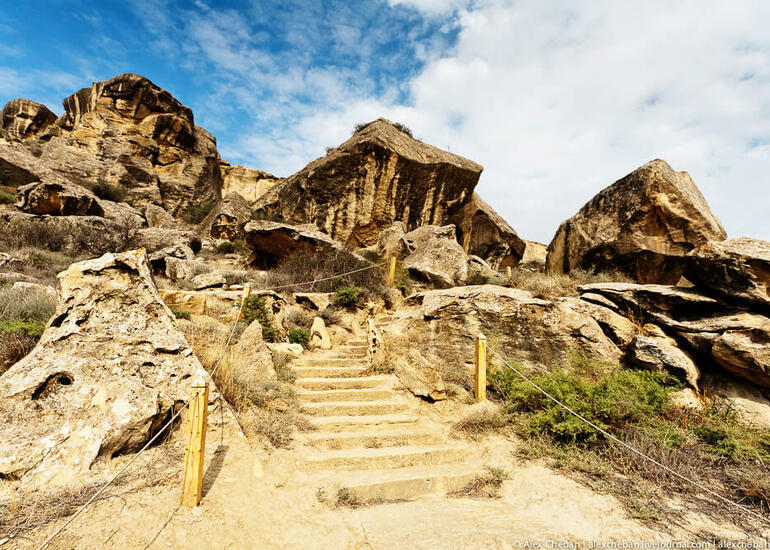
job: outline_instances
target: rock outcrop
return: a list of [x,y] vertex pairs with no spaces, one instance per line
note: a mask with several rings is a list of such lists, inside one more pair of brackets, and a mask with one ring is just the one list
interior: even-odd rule
[[693,249],[707,242],[724,240],[727,234],[687,172],[676,172],[663,160],[653,160],[600,192],[574,216],[561,224],[548,248],[547,269],[557,273],[567,273],[576,269],[598,272],[621,272],[641,283],[675,284],[681,277],[683,270],[683,258]]
[[[209,133],[195,125],[191,110],[144,77],[133,74],[123,74],[80,90],[63,101],[65,112],[59,119],[43,106],[27,100],[14,100],[3,108],[1,119],[2,133],[8,146],[0,149],[0,156],[16,170],[23,170],[36,175],[36,179],[47,183],[70,182],[96,187],[118,189],[133,206],[158,205],[177,217],[191,205],[220,199],[222,181],[216,142]],[[7,154],[7,148],[15,152]]]
[[439,369],[430,363],[415,349],[409,349],[405,357],[399,358],[394,367],[394,372],[403,386],[416,396],[435,401],[446,399],[446,386]]
[[351,263],[360,267],[364,267],[369,264],[365,259],[350,251],[339,243],[310,225],[296,226],[281,223],[266,221],[251,221],[244,228],[244,236],[247,247],[252,251],[248,262],[263,268],[273,267],[289,256],[297,254],[320,254],[347,257]]
[[254,206],[256,218],[295,224],[310,224],[353,249],[376,245],[379,233],[397,221],[403,222],[407,231],[423,225],[446,225],[455,218],[462,229],[463,244],[468,253],[480,255],[495,265],[504,261],[518,261],[523,249],[513,230],[473,193],[483,167],[474,162],[413,139],[388,120],[378,119],[359,130],[348,141],[307,165],[304,169],[277,184],[261,197]]
[[42,215],[104,216],[105,212],[95,195],[81,186],[63,183],[38,183],[29,184],[18,188],[15,205],[19,210],[33,214]]
[[728,299],[738,299],[764,306],[770,307],[770,242],[744,237],[720,242],[709,242],[693,250],[685,259],[684,276],[698,287]]
[[470,198],[449,221],[457,227],[457,239],[468,254],[479,256],[489,263],[492,268],[497,269],[516,266],[522,258],[525,250],[525,243],[510,225],[491,208],[477,193],[473,193]]
[[453,225],[439,227],[430,225],[421,227],[405,236],[413,250],[406,258],[403,264],[413,277],[427,282],[438,288],[446,288],[465,284],[468,276],[468,257],[455,238],[455,229]]
[[240,194],[233,192],[223,198],[212,210],[206,217],[201,224],[202,233],[206,233],[217,239],[235,240],[243,238],[243,228],[245,224],[249,222],[252,213],[246,201]]
[[429,363],[441,366],[445,373],[451,371],[467,376],[474,359],[474,339],[480,332],[491,338],[490,344],[510,360],[525,364],[530,368],[545,369],[557,365],[568,366],[571,353],[618,363],[623,354],[605,334],[597,321],[576,307],[576,298],[551,301],[535,298],[527,291],[491,285],[481,285],[429,291],[415,294],[395,314],[396,320],[385,329],[384,338],[389,354],[404,357],[409,349],[417,349]]
[[65,483],[85,473],[98,456],[112,456],[137,450],[168,418],[170,413],[189,396],[193,378],[207,376],[181,333],[177,330],[173,314],[162,302],[154,285],[144,251],[132,251],[119,254],[108,254],[96,259],[74,264],[60,275],[61,293],[56,312],[35,349],[1,377],[0,392],[0,475],[10,478],[33,475],[48,482]]
[[260,170],[248,168],[238,165],[232,166],[223,160],[220,164],[222,176],[222,195],[225,196],[231,193],[237,193],[250,205],[255,204],[258,199],[274,186],[282,179]]

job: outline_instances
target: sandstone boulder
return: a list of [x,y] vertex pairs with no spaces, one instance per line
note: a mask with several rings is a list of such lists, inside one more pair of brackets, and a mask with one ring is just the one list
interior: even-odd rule
[[293,224],[311,223],[335,239],[355,249],[376,244],[380,232],[398,220],[411,230],[423,225],[444,225],[470,200],[483,167],[471,161],[416,140],[387,120],[379,119],[358,130],[349,140],[269,190],[255,203],[255,216]]
[[487,262],[477,256],[470,256],[467,260],[468,271],[467,274],[467,284],[494,284],[503,286],[507,283],[507,279],[505,275],[492,269]]
[[0,474],[10,478],[33,475],[46,482],[65,483],[85,473],[97,457],[131,452],[143,445],[174,409],[187,399],[194,378],[207,376],[181,333],[177,330],[173,315],[160,299],[152,279],[144,251],[131,251],[120,254],[108,254],[96,259],[74,264],[60,275],[61,294],[56,313],[35,349],[1,377],[0,392]]
[[631,363],[638,367],[661,372],[668,372],[692,388],[697,390],[700,372],[690,355],[681,350],[676,341],[661,332],[654,334],[640,334],[635,336],[628,349],[628,356]]
[[410,349],[405,357],[400,357],[395,363],[394,372],[403,386],[416,396],[423,397],[435,401],[446,399],[446,387],[440,371],[430,363],[415,349]]
[[457,237],[464,250],[470,255],[475,255],[484,259],[495,269],[503,269],[508,266],[512,267],[517,265],[525,252],[525,243],[510,225],[485,202],[477,193],[473,193],[471,197],[449,221],[457,227]]
[[334,297],[334,293],[320,293],[298,292],[294,294],[296,303],[308,306],[312,309],[319,311],[323,310],[330,306]]
[[275,371],[271,353],[263,339],[262,328],[259,321],[253,321],[246,329],[238,339],[237,343],[233,346],[232,355],[234,366],[233,372],[234,376],[242,381],[245,386],[253,384],[254,380],[275,379]]
[[177,225],[174,218],[160,206],[149,204],[144,209],[143,213],[148,227],[153,228],[173,228]]
[[191,280],[192,287],[198,290],[216,287],[221,287],[226,284],[226,280],[223,274],[219,272],[211,272],[207,273],[203,273],[193,276]]
[[561,224],[548,248],[547,269],[557,273],[568,273],[576,269],[607,272],[622,272],[641,283],[675,284],[681,277],[683,270],[683,258],[693,249],[709,241],[720,241],[726,238],[725,231],[691,178],[686,172],[675,172],[664,160],[653,160],[600,192],[574,216]]
[[744,237],[719,242],[712,241],[698,247],[686,256],[684,266],[684,276],[697,287],[724,297],[728,299],[737,298],[765,306],[770,306],[770,242]]
[[80,186],[63,183],[44,183],[36,182],[18,188],[16,196],[16,206],[19,210],[29,213],[39,215],[86,216],[104,216],[104,211],[97,197],[91,192]]
[[281,223],[266,221],[251,221],[244,228],[244,236],[247,247],[252,251],[248,262],[262,268],[274,267],[282,260],[294,254],[319,254],[345,257],[358,267],[365,267],[368,262],[325,234],[315,229],[311,226],[294,226]]
[[314,317],[310,332],[310,340],[309,342],[311,347],[319,348],[323,350],[329,350],[332,346],[331,339],[324,322],[322,318],[318,317]]
[[437,226],[424,226],[406,235],[407,240],[414,245],[414,251],[404,260],[403,265],[413,277],[427,282],[437,287],[446,288],[465,284],[468,277],[468,258],[464,251],[455,238],[455,229],[453,225],[441,227]]
[[20,141],[27,137],[35,135],[56,122],[57,116],[44,105],[27,99],[16,98],[7,103],[0,113],[0,136],[9,141]]
[[[18,167],[37,175],[40,182],[66,181],[120,191],[133,206],[159,205],[175,216],[182,216],[190,206],[220,199],[222,180],[215,140],[209,133],[195,125],[192,112],[163,90],[145,78],[134,74],[123,74],[80,90],[63,101],[65,114],[58,118],[43,107],[26,100],[13,100],[3,109],[2,130],[6,143],[21,156],[11,161]],[[0,150],[0,157],[8,160],[8,155]]]
[[524,364],[527,368],[544,369],[559,365],[568,366],[572,353],[617,363],[623,356],[594,319],[574,306],[575,298],[555,302],[535,298],[527,291],[490,285],[460,287],[417,293],[395,312],[396,320],[383,329],[389,357],[405,356],[409,349],[416,349],[432,364],[441,366],[442,370],[452,378],[458,376],[469,377],[474,358],[474,338],[481,333],[486,334],[491,346],[510,360]]
[[389,227],[381,231],[377,240],[376,249],[379,256],[384,258],[393,257],[402,259],[409,255],[413,249],[406,237],[407,230],[405,224],[400,221],[396,221]]
[[202,233],[208,234],[217,239],[235,240],[243,238],[243,227],[251,219],[251,211],[245,199],[239,194],[233,192],[224,197],[212,210],[201,223]]
[[524,253],[518,265],[519,268],[531,271],[544,271],[545,269],[548,246],[541,243],[533,241],[525,240],[525,246]]

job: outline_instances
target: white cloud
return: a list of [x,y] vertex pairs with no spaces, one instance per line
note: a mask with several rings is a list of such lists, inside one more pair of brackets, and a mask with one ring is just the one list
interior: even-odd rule
[[[761,21],[770,21],[770,3],[710,3],[707,9],[699,2],[633,4],[589,1],[556,4],[535,2],[487,2],[459,12],[460,35],[451,54],[430,62],[408,85],[413,101],[405,108],[389,100],[363,99],[308,114],[287,138],[287,156],[273,150],[273,162],[285,172],[299,169],[303,151],[317,155],[323,145],[335,145],[349,136],[350,123],[385,115],[407,123],[422,139],[482,163],[485,167],[478,190],[524,237],[548,242],[561,221],[573,214],[598,191],[652,158],[665,158],[675,169],[689,171],[732,236],[746,234],[770,240],[767,182],[770,166],[766,144],[770,136],[770,37]],[[439,3],[410,2],[428,11]]]

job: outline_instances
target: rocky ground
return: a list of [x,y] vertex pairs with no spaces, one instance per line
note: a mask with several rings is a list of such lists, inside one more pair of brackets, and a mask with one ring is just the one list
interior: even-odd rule
[[[747,237],[730,239],[690,177],[655,159],[607,187],[559,227],[549,246],[524,240],[475,192],[482,166],[412,138],[408,127],[382,119],[358,126],[350,139],[287,179],[222,161],[212,135],[195,125],[192,111],[142,76],[127,74],[87,87],[64,100],[65,114],[58,118],[41,103],[13,99],[0,113],[0,407],[0,545],[34,547],[71,515],[95,488],[128,461],[184,405],[195,378],[210,380],[210,429],[203,503],[191,511],[178,506],[184,418],[54,542],[53,547],[148,547],[509,548],[526,539],[653,540],[739,539],[764,537],[762,526],[686,484],[630,457],[520,383],[494,354],[499,354],[618,437],[761,515],[770,510],[766,463],[770,460],[770,244]],[[474,339],[483,332],[490,347],[489,406],[473,404]]]

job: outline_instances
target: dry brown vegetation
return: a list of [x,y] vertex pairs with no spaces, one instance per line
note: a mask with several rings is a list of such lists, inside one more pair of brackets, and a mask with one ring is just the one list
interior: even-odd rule
[[19,261],[15,261],[0,268],[0,273],[18,273],[37,280],[42,283],[54,286],[58,285],[57,273],[67,269],[71,264],[92,257],[87,255],[83,256],[73,256],[63,252],[56,252],[33,246],[27,246],[20,248],[0,247],[0,251],[6,252]]
[[450,496],[468,498],[500,498],[499,492],[502,485],[505,480],[509,479],[510,475],[503,467],[485,466],[485,474],[479,476],[470,481],[466,486],[450,494]]
[[46,292],[36,289],[15,289],[8,286],[0,286],[0,374],[31,351],[39,339],[43,332],[45,324],[55,311],[55,298]]
[[623,274],[617,273],[608,274],[604,273],[594,274],[584,271],[576,270],[568,274],[548,273],[523,269],[513,269],[509,286],[529,291],[536,297],[544,299],[551,299],[568,296],[578,296],[577,286],[588,284],[608,282],[633,282]]
[[[246,375],[247,370],[240,357],[229,348],[222,355],[229,329],[213,325],[203,326],[192,321],[185,323],[182,327],[194,351],[204,367],[211,373],[221,355],[221,360],[213,378],[218,389],[236,414],[239,422],[247,436],[265,438],[275,447],[287,447],[292,443],[294,428],[304,431],[311,429],[309,422],[299,414],[299,405],[293,385],[293,373],[288,364],[288,357],[279,358],[274,364],[278,380],[258,379]],[[240,323],[233,338],[233,343],[245,328],[244,323]]]

